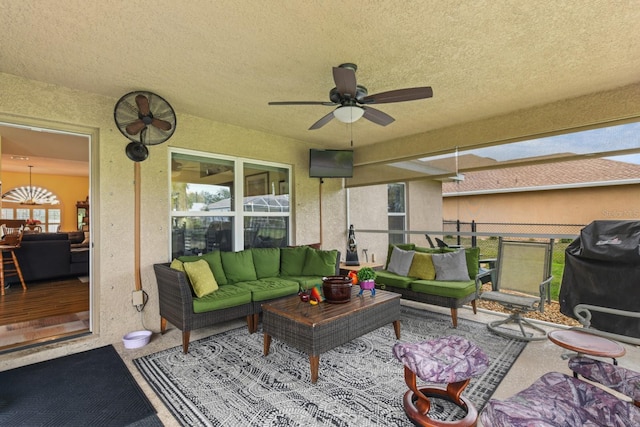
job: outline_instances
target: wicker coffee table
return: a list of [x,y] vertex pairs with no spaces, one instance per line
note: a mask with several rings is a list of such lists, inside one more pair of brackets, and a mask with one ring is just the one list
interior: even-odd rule
[[393,323],[396,337],[400,339],[400,294],[379,290],[374,297],[368,296],[358,296],[359,288],[354,285],[350,302],[339,304],[321,303],[315,306],[300,301],[299,297],[295,296],[263,305],[264,356],[268,355],[272,337],[278,339],[295,348],[309,355],[312,384],[318,380],[319,355],[389,323]]

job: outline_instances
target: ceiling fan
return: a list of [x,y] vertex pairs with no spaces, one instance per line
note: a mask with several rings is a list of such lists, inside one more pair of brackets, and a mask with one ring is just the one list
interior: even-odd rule
[[313,105],[338,106],[335,110],[324,116],[310,127],[309,130],[319,129],[333,119],[334,117],[345,123],[351,123],[363,117],[372,122],[382,126],[386,126],[396,120],[389,115],[367,105],[400,102],[429,98],[433,96],[433,92],[431,86],[400,89],[369,95],[366,87],[357,84],[355,73],[357,69],[357,65],[350,63],[345,63],[333,68],[333,78],[336,86],[329,93],[330,102],[314,101],[289,101],[269,102],[268,105]]

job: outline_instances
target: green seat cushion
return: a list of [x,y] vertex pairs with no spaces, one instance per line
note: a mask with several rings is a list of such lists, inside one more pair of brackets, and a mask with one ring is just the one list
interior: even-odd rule
[[405,276],[401,276],[386,270],[377,270],[376,273],[376,278],[375,280],[376,284],[380,285],[382,284],[399,288],[407,289],[411,283],[415,278]]
[[407,251],[414,250],[415,248],[415,244],[411,243],[407,243],[409,244],[390,244],[388,248],[387,256],[385,265],[385,269],[388,267],[394,247],[397,247],[403,250]]
[[299,290],[299,284],[294,281],[288,280],[278,277],[273,277],[271,278],[265,278],[257,281],[239,282],[234,285],[251,291],[253,301],[264,301],[291,295],[295,295]]
[[444,297],[459,298],[463,298],[476,292],[475,281],[440,281],[420,280],[414,280],[411,284],[410,288],[414,291],[431,295],[436,295]]
[[285,248],[280,248],[281,254],[280,253],[281,260],[280,271],[280,275],[285,276],[302,276],[302,270],[304,266],[307,252],[310,248],[306,246],[299,246],[301,247]]
[[270,277],[278,277],[280,270],[280,248],[252,248],[251,250],[253,258],[253,261],[257,278],[260,279]]
[[224,285],[228,283],[221,261],[220,250],[216,250],[205,254],[201,256],[196,255],[186,256],[181,256],[177,259],[183,262],[191,262],[196,261],[200,259],[204,259],[209,265],[213,273],[216,280],[219,285]]
[[221,285],[217,291],[202,297],[193,299],[193,309],[194,313],[201,313],[229,308],[251,303],[251,291],[232,285]]
[[227,280],[231,284],[239,282],[257,280],[256,272],[254,266],[252,252],[251,250],[242,250],[244,251],[232,252],[221,251],[221,258]]
[[338,250],[317,250],[310,247],[306,252],[305,262],[302,271],[302,276],[326,276],[335,275]]
[[194,292],[197,297],[202,297],[216,291],[219,287],[210,268],[208,263],[205,260],[201,259],[193,262],[184,262],[182,265],[192,287]]
[[409,270],[408,276],[426,280],[434,280],[436,276],[436,271],[432,259],[432,254],[428,253],[423,253],[416,251],[413,258],[411,266]]

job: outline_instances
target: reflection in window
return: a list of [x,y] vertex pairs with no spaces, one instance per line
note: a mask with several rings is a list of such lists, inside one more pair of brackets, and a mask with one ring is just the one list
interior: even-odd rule
[[252,216],[244,218],[244,229],[245,249],[253,247],[258,248],[274,248],[287,246],[288,224],[288,217],[269,217]]
[[225,251],[232,251],[232,243],[233,217],[184,217],[174,216],[172,219],[173,223],[172,232],[172,257],[176,257],[184,255],[197,255],[207,253],[217,249]]
[[[395,183],[387,185],[388,191],[388,230],[403,231],[406,229],[405,214],[406,210],[405,203],[405,183]],[[396,244],[405,243],[405,234],[389,234],[389,244]]]

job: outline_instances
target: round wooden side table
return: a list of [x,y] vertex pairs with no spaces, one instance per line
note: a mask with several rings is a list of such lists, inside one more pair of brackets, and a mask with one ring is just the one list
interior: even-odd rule
[[578,353],[592,356],[612,358],[614,365],[617,365],[616,358],[624,356],[626,352],[625,348],[619,343],[606,338],[594,335],[587,332],[571,329],[567,330],[555,330],[548,333],[549,340],[559,346]]

